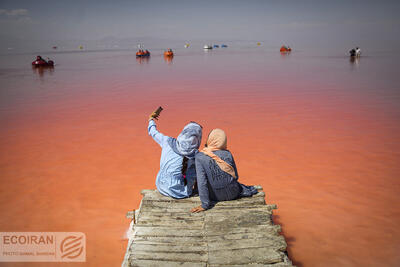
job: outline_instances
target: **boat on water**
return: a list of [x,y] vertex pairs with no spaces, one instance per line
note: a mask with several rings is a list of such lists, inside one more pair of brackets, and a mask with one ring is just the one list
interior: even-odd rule
[[164,51],[164,56],[167,57],[173,57],[174,55],[173,51],[171,50],[173,49],[166,49],[168,50]]
[[36,60],[33,61],[32,64],[33,67],[54,67],[54,61],[48,59],[47,61],[42,58],[41,56],[37,56]]
[[349,51],[350,57],[360,57],[361,55],[361,49],[358,47],[354,48],[356,49],[352,49]]
[[204,45],[204,47],[203,48],[207,50],[213,49],[214,48],[210,45]]
[[281,46],[280,51],[282,53],[288,53],[292,51],[292,49],[288,46],[283,46],[285,45]]
[[147,50],[145,50],[139,49],[136,54],[136,57],[148,57],[150,56],[150,52]]
[[188,43],[187,42],[184,46],[185,48],[189,48],[190,44]]
[[215,44],[214,46],[213,44],[213,48],[219,48],[219,45]]
[[225,44],[222,44],[221,46],[222,48],[226,48],[229,47]]

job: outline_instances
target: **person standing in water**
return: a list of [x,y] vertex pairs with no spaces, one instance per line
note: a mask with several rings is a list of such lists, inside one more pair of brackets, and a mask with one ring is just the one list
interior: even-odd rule
[[201,202],[201,206],[196,207],[191,210],[192,213],[200,212],[212,208],[217,201],[233,200],[242,197],[250,197],[258,192],[256,188],[252,186],[246,186],[238,182],[238,174],[235,162],[231,153],[227,149],[227,138],[225,132],[220,129],[215,129],[210,132],[205,147],[201,152],[196,154],[195,160],[196,168],[198,189]]
[[157,130],[155,120],[157,120],[159,116],[159,112],[155,111],[149,116],[148,133],[162,148],[160,163],[160,169],[157,175],[156,182],[156,186],[159,192],[163,195],[175,198],[186,198],[191,196],[196,179],[195,156],[201,143],[202,133],[202,128],[197,122],[191,122],[184,127],[182,131],[176,139],[164,135]]

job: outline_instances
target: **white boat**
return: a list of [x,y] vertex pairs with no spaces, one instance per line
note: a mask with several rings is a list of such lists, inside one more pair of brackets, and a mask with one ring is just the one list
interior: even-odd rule
[[184,47],[187,48],[191,45],[188,43],[187,44],[186,43]]
[[204,47],[202,48],[207,49],[212,49],[212,45],[204,45]]

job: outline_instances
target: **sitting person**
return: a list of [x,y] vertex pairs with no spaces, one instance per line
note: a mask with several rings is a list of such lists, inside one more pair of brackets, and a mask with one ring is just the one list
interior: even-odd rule
[[200,212],[212,208],[216,201],[220,201],[233,200],[242,197],[248,197],[257,193],[257,189],[252,186],[246,186],[238,182],[238,172],[232,155],[227,149],[227,138],[225,132],[220,129],[215,129],[210,132],[205,148],[201,152],[196,154],[195,158],[197,181],[198,190],[201,202],[201,206],[196,207],[191,210],[191,212]]
[[36,61],[46,62],[39,54],[36,58]]
[[196,173],[194,159],[200,145],[202,136],[202,127],[198,124],[194,122],[187,124],[176,139],[164,135],[157,130],[154,119],[158,119],[159,114],[155,112],[149,117],[148,131],[149,135],[160,145],[162,149],[160,163],[160,169],[157,175],[156,182],[156,187],[161,194],[175,198],[186,198],[191,196],[196,178]]

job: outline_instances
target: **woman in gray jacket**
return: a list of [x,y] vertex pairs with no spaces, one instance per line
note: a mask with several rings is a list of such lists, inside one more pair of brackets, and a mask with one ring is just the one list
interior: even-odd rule
[[196,207],[191,210],[191,212],[200,212],[211,208],[218,201],[223,201],[236,199],[242,197],[248,197],[258,192],[253,186],[246,186],[238,182],[238,172],[232,155],[227,149],[227,138],[225,132],[220,129],[215,129],[210,132],[206,144],[206,146],[201,152],[196,154],[195,159],[198,189],[201,202],[201,206]]

